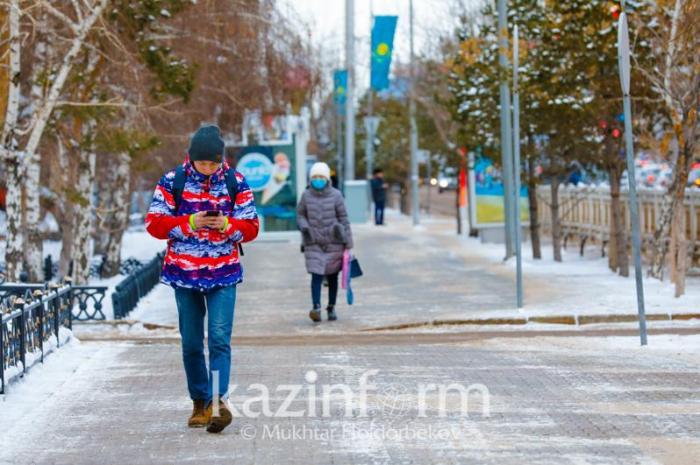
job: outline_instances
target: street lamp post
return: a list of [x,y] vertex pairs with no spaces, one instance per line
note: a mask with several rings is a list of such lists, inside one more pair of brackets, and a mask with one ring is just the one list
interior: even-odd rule
[[347,80],[345,118],[345,161],[344,172],[345,180],[355,180],[355,131],[354,90],[354,83],[355,79],[354,66],[354,0],[346,0],[346,58]]

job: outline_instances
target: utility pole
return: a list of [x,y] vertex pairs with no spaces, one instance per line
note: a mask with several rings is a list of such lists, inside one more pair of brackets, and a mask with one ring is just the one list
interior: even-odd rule
[[343,152],[343,133],[342,128],[343,124],[341,115],[336,111],[336,123],[337,165],[336,175],[338,180],[338,189],[343,191],[344,181],[344,171],[343,167],[344,163]]
[[619,17],[618,34],[618,56],[619,72],[623,98],[625,133],[625,147],[629,188],[629,206],[634,258],[640,338],[642,347],[647,345],[647,334],[642,273],[641,250],[641,237],[636,186],[632,122],[632,116],[630,96],[630,61],[629,38],[627,19],[624,9],[625,5],[623,0],[622,5],[623,10]]
[[[366,178],[369,179],[372,177],[374,166],[374,155],[373,151],[374,147],[374,133],[376,129],[376,125],[373,119],[373,91],[371,79],[372,59],[373,50],[372,49],[372,42],[370,39],[370,52],[369,56],[370,64],[370,83],[368,93],[368,111],[367,116],[365,119],[365,127],[367,135],[366,148]],[[373,1],[370,0],[370,38],[372,35],[372,30],[374,21],[373,6]]]
[[[508,84],[504,76],[500,83],[500,135],[503,173],[505,226],[506,258],[513,257],[513,207],[512,203],[513,189],[513,170],[511,149],[512,145],[510,107],[510,94]],[[502,72],[508,68],[508,62],[507,53],[509,49],[506,0],[498,0],[498,25],[499,47],[499,65]]]
[[354,120],[355,116],[354,101],[354,83],[355,79],[354,66],[354,0],[346,0],[346,66],[348,75],[347,79],[345,125],[345,165],[344,170],[345,180],[355,180],[355,133]]
[[520,139],[519,98],[519,87],[518,78],[519,56],[519,35],[518,26],[515,24],[514,31],[513,60],[513,141],[514,195],[514,231],[516,262],[516,284],[517,308],[522,309],[523,303],[522,255],[520,205],[520,187],[521,183],[520,172]]
[[414,21],[413,0],[410,0],[409,6],[410,10],[410,82],[409,108],[410,130],[410,155],[411,159],[410,166],[411,190],[411,206],[413,225],[419,225],[419,201],[418,164],[417,152],[418,146],[418,138],[415,114],[415,83],[414,60]]
[[427,181],[426,185],[428,190],[427,195],[427,205],[426,209],[428,214],[430,214],[431,206],[431,196],[432,184],[431,186],[432,173],[431,152],[426,150],[427,175]]

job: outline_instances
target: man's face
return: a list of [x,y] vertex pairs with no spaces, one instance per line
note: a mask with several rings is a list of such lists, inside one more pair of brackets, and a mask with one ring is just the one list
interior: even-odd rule
[[204,175],[208,176],[214,174],[218,170],[221,165],[221,163],[210,161],[194,161],[193,163],[197,171]]
[[377,172],[376,175],[377,178],[383,179],[384,175],[384,173],[382,172]]

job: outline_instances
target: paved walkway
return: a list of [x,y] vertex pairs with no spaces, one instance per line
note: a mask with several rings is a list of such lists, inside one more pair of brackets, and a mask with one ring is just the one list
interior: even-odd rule
[[[33,381],[45,383],[44,392],[35,399],[23,399],[22,415],[2,415],[3,407],[21,398],[22,383],[0,405],[0,464],[226,464],[466,464],[692,464],[700,454],[700,351],[640,349],[634,336],[612,340],[599,337],[508,337],[507,333],[432,334],[359,337],[357,330],[412,321],[456,318],[508,309],[513,299],[511,278],[481,258],[459,256],[443,238],[432,242],[390,228],[358,228],[358,253],[367,274],[358,285],[358,306],[340,306],[340,321],[313,326],[308,319],[308,280],[296,243],[256,243],[246,248],[247,283],[241,287],[236,314],[232,403],[240,415],[222,436],[185,428],[190,409],[175,330],[77,330],[92,340],[62,351],[73,361],[60,376],[32,375]],[[161,286],[145,299],[132,318],[166,326],[177,322],[172,291]],[[547,299],[558,294],[535,277],[530,284],[540,286],[538,298]],[[263,414],[259,397],[263,389],[270,391],[269,414]],[[460,386],[469,391],[467,409],[462,410]],[[368,377],[366,402],[362,400],[362,374]],[[339,384],[347,386],[349,394],[337,387],[324,396],[324,390]],[[93,339],[127,335],[124,341]]]
[[[272,393],[270,410],[276,413],[289,393],[278,390],[280,385],[302,385],[288,410],[303,412],[303,417],[240,417],[224,435],[216,436],[184,426],[190,407],[185,391],[178,344],[84,343],[91,350],[63,388],[27,407],[27,414],[4,431],[0,440],[0,464],[90,464],[99,463],[152,464],[199,463],[224,464],[398,464],[402,463],[585,464],[692,464],[700,454],[700,358],[697,354],[681,356],[637,351],[633,358],[627,351],[569,350],[544,342],[537,348],[520,348],[510,340],[476,340],[468,343],[328,346],[235,346],[234,380],[240,387],[233,392],[233,404],[240,412],[247,401],[253,414],[262,410],[262,404],[252,401],[261,391],[251,385],[262,382]],[[481,396],[472,391],[466,417],[460,413],[459,399],[454,393],[446,398],[447,417],[440,417],[440,401],[435,391],[427,393],[425,417],[419,414],[418,390],[420,383],[484,385],[490,393],[490,416],[485,418]],[[323,385],[345,383],[354,391],[353,411],[346,417],[342,395],[333,394],[328,418],[308,415],[310,388],[316,387],[318,416],[322,411]],[[369,379],[378,389],[368,391],[368,418],[358,417],[359,376],[372,369],[380,370]],[[313,385],[306,377],[310,369],[318,375]],[[633,338],[626,339],[632,347],[637,343]]]

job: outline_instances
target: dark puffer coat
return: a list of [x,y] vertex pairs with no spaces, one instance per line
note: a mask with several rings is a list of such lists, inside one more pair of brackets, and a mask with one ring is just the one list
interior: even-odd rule
[[335,189],[330,184],[321,190],[310,188],[305,191],[297,208],[297,223],[302,234],[306,266],[307,272],[322,275],[334,274],[341,270],[344,249],[353,247],[352,233],[343,197],[339,190]]

